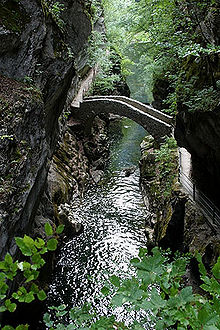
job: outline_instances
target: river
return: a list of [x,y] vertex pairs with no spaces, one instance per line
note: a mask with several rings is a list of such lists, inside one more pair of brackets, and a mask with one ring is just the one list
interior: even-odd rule
[[[129,266],[129,261],[132,257],[137,256],[139,248],[146,246],[146,239],[144,233],[144,226],[146,215],[139,186],[139,172],[138,163],[140,156],[140,143],[147,133],[141,126],[128,119],[123,119],[119,121],[113,121],[110,126],[111,155],[108,167],[100,184],[91,187],[80,201],[76,199],[71,202],[71,216],[77,221],[81,222],[84,227],[83,233],[77,237],[64,241],[58,253],[55,270],[48,294],[48,305],[55,305],[66,304],[69,308],[91,301],[100,314],[108,314],[108,305],[96,298],[107,277],[113,274],[124,276],[133,273]],[[133,172],[128,176],[127,169],[133,167]]]

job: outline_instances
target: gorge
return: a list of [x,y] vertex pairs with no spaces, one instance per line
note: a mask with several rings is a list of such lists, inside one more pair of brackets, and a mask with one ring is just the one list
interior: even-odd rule
[[[130,220],[130,215],[118,215],[119,220],[126,224],[124,235],[131,240],[130,247],[136,251],[147,244],[150,250],[155,246],[193,253],[200,252],[209,272],[220,255],[219,227],[211,228],[200,208],[188,196],[178,181],[178,147],[185,147],[192,155],[192,177],[200,189],[219,207],[218,185],[220,181],[219,134],[219,46],[220,18],[218,1],[201,1],[199,6],[192,0],[182,3],[169,0],[157,4],[142,0],[122,5],[120,1],[113,2],[121,7],[120,15],[111,2],[71,0],[53,1],[41,0],[2,0],[0,4],[0,102],[0,241],[1,261],[8,253],[15,259],[21,257],[14,237],[28,235],[45,239],[45,224],[49,223],[52,228],[65,224],[65,230],[60,239],[62,252],[62,239],[77,235],[78,213],[82,209],[79,203],[75,206],[75,213],[71,213],[71,205],[88,195],[96,204],[90,208],[100,208],[102,222],[107,224],[109,213],[118,213],[105,207],[120,190],[121,208],[129,209],[135,219],[138,214],[137,230],[129,232],[130,224],[136,221]],[[131,140],[132,148],[136,150],[141,141],[140,176],[144,207],[139,209],[140,197],[135,196],[139,178],[138,169],[133,167],[133,163],[123,164],[117,159],[115,172],[108,169],[105,175],[106,167],[109,162],[109,145],[108,130],[113,121],[109,112],[136,119],[151,134],[144,138],[145,130],[126,119],[122,119],[124,135]],[[106,32],[110,25],[109,12],[117,30],[122,25],[121,35],[114,45],[108,46],[107,40],[114,31]],[[152,106],[140,102],[151,103],[160,117],[157,123],[149,116],[144,124],[146,116],[141,111]],[[155,25],[151,24],[152,31],[145,25],[149,18],[140,14],[144,7],[150,12],[155,9]],[[80,238],[83,245],[90,234],[85,215],[80,215],[84,220],[84,233],[76,237],[75,242]],[[94,220],[94,236],[98,230],[98,215],[91,216],[88,206],[82,202],[83,211]],[[147,85],[146,80],[152,75],[152,99],[142,87]],[[134,125],[141,134],[140,141],[132,131],[128,137],[126,132]],[[110,171],[112,175],[109,182],[116,180],[116,187],[108,195],[111,184],[106,183]],[[125,70],[134,70],[137,74],[124,79],[122,75]],[[133,108],[132,101],[142,107],[132,116],[129,111]],[[179,5],[190,22],[190,28],[179,13]],[[123,199],[130,190],[129,184],[134,191],[126,204]],[[119,154],[129,155],[129,147],[125,144]],[[146,68],[151,65],[158,65],[154,74],[148,72]],[[152,34],[155,38],[155,48],[150,47]],[[57,261],[58,273],[66,273]],[[166,98],[171,100],[169,114],[167,110]],[[73,248],[67,244],[67,255],[71,255]],[[191,40],[189,28],[198,36]],[[167,28],[174,34],[167,40]],[[165,59],[166,65],[159,67],[161,58]],[[121,179],[129,183],[127,187],[121,186]],[[125,48],[127,33],[131,39]],[[167,22],[166,26],[159,25],[160,14],[162,23]],[[111,253],[106,257],[104,251],[104,259],[112,259]],[[75,256],[66,263],[75,263]],[[131,59],[125,59],[124,51],[129,55]],[[26,281],[18,280],[15,287]],[[184,37],[179,41],[178,36],[182,32]],[[115,15],[119,15],[120,22],[115,19]],[[106,72],[102,71],[102,66],[107,67]],[[176,59],[171,64],[168,58]],[[174,56],[170,49],[176,49]],[[132,202],[137,206],[134,212]],[[170,24],[171,16],[175,24]],[[121,246],[114,248],[120,252]],[[130,99],[129,82],[132,95]],[[107,248],[112,251],[111,247],[106,243]],[[161,123],[161,117],[167,118]],[[53,292],[49,291],[50,300]],[[89,249],[94,248],[91,242]],[[143,30],[135,30],[141,26]],[[185,53],[181,56],[180,49]],[[103,6],[105,10],[105,24]]]

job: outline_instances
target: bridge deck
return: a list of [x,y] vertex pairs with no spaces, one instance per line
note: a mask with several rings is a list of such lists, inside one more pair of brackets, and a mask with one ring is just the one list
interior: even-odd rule
[[141,125],[152,135],[156,138],[160,138],[166,135],[172,135],[172,128],[171,122],[172,118],[156,110],[137,101],[124,97],[100,97],[93,97],[87,98],[81,103],[80,108],[73,107],[75,116],[79,119],[84,122],[86,127],[90,125],[92,121],[95,116],[101,113],[112,113],[127,117],[135,121]]
[[99,99],[106,99],[120,101],[124,102],[133,106],[142,111],[147,113],[152,116],[161,120],[166,123],[171,124],[173,123],[173,118],[170,116],[156,109],[149,105],[143,104],[143,103],[133,99],[123,96],[92,96],[84,98],[84,100]]

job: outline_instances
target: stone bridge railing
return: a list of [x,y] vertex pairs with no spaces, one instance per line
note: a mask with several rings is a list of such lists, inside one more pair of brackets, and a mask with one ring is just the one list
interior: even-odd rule
[[111,113],[127,117],[133,120],[139,124],[143,127],[152,135],[157,139],[162,137],[166,135],[170,136],[172,133],[172,117],[169,116],[149,106],[135,100],[130,99],[126,97],[118,96],[97,96],[84,99],[79,108],[77,107],[73,107],[74,116],[83,122],[88,132],[90,130],[92,122],[96,115],[103,113]]
[[143,103],[133,99],[123,96],[89,96],[91,97],[84,98],[84,100],[99,99],[108,99],[112,100],[121,101],[133,106],[134,107],[164,122],[168,124],[172,124],[173,120],[174,119],[170,116],[156,109],[155,109],[149,105],[143,104]]

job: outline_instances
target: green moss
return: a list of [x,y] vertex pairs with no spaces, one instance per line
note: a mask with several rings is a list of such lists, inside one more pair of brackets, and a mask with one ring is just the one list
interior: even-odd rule
[[0,95],[0,111],[3,111],[8,109],[9,105],[7,101],[8,100],[6,100],[2,97]]
[[160,222],[159,221],[157,225],[158,231],[159,232],[155,235],[157,238],[158,242],[164,237],[166,236],[167,228],[171,219],[172,215],[172,209],[170,205],[169,206],[166,210],[166,216],[163,216],[163,217]]
[[0,4],[0,25],[2,25],[7,29],[11,31],[20,33],[22,30],[24,26],[29,20],[26,13],[20,5],[14,1],[10,0],[9,0],[4,3],[5,4]]

